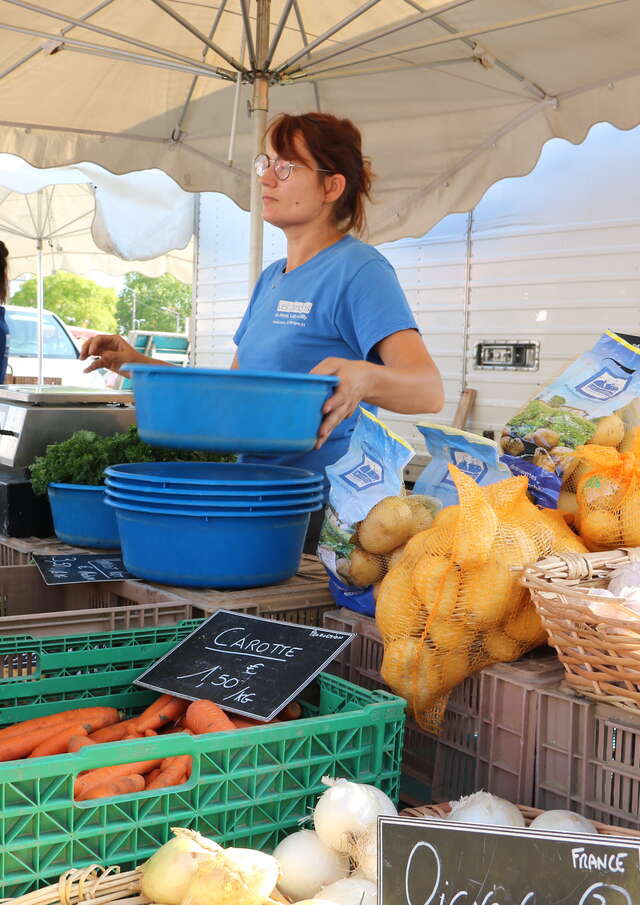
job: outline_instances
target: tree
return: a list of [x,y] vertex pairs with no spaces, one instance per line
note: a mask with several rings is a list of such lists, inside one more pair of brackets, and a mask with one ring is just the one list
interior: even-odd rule
[[[44,278],[44,303],[46,309],[55,313],[68,325],[86,327],[100,331],[113,332],[116,326],[116,295],[114,291],[100,286],[90,279],[63,271]],[[35,277],[25,281],[17,292],[11,297],[10,304],[35,308],[37,304],[37,287]]]
[[118,297],[116,313],[119,331],[125,333],[132,329],[150,330],[164,332],[184,332],[186,327],[186,318],[190,315],[192,302],[191,287],[179,281],[171,275],[164,275],[156,278],[148,277],[136,272],[129,272],[125,278],[125,284]]

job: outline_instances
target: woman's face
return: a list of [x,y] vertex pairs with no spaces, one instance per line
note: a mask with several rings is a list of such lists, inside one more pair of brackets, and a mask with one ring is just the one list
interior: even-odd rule
[[[259,179],[262,188],[263,218],[266,222],[283,229],[302,227],[331,218],[333,203],[337,198],[331,184],[337,177],[317,171],[318,163],[312,158],[304,140],[297,135],[294,142],[294,154],[281,156],[280,160],[286,160],[295,165],[287,179],[283,181],[276,177],[273,165]],[[272,162],[278,155],[267,136],[265,152]]]

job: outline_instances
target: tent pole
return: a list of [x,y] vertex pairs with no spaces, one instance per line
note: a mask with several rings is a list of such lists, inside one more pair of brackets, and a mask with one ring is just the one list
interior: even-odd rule
[[[269,102],[269,83],[261,68],[268,55],[269,47],[269,21],[271,0],[257,0],[256,23],[256,54],[259,69],[254,82],[253,95],[251,108],[253,124],[252,158],[262,150],[261,143],[266,128]],[[249,294],[252,290],[262,269],[263,251],[263,232],[261,186],[258,180],[254,177],[251,182],[249,272]]]
[[43,381],[43,367],[44,345],[43,322],[44,294],[43,253],[43,242],[42,238],[37,238],[37,298],[38,320],[37,324],[38,340],[38,366],[37,381],[38,385],[42,385]]

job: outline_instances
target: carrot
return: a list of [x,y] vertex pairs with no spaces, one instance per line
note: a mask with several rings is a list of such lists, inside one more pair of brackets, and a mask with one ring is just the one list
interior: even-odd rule
[[183,778],[190,767],[191,759],[191,755],[182,755],[165,758],[161,765],[161,771],[152,781],[148,782],[146,788],[151,789],[160,788],[177,785],[184,781]]
[[236,728],[233,722],[222,709],[212,701],[201,699],[191,703],[186,711],[185,726],[195,734],[202,734],[219,731],[225,731]]
[[63,725],[70,723],[87,722],[96,723],[96,729],[102,726],[107,726],[119,720],[119,713],[115,708],[107,707],[90,707],[63,711],[43,717],[36,718],[11,725],[0,729],[0,742],[9,737],[20,736],[47,728],[61,729]]
[[110,725],[91,733],[90,737],[93,742],[103,742],[118,741],[124,738],[128,733],[132,727],[132,720],[124,720]]
[[69,740],[74,736],[78,737],[82,736],[87,737],[87,730],[83,724],[69,724],[42,742],[31,752],[30,757],[39,757],[65,753],[68,751]]
[[99,768],[87,771],[77,777],[74,786],[74,793],[76,800],[82,800],[86,792],[95,785],[105,783],[123,776],[135,774],[146,774],[161,764],[160,758],[152,760]]
[[162,697],[169,697],[169,701],[163,701],[160,707],[153,710],[149,713],[149,708],[133,720],[134,727],[138,731],[144,732],[147,728],[157,730],[172,722],[183,714],[187,709],[189,702],[183,699],[167,696]]
[[147,774],[146,775],[146,783],[145,788],[148,788],[150,783],[160,774],[162,770],[161,766],[154,769]]
[[265,722],[239,716],[234,714],[232,720],[236,728],[251,728],[270,725],[281,722],[280,721],[279,717]]
[[75,752],[86,746],[91,746],[96,744],[94,741],[86,735],[75,735],[70,738],[67,747],[67,751],[71,753]]
[[288,703],[283,710],[278,715],[278,719],[287,721],[298,719],[302,716],[302,707],[299,701],[294,700]]
[[139,774],[129,774],[96,784],[87,790],[84,795],[80,797],[76,797],[76,800],[91,800],[104,797],[111,797],[126,794],[132,794],[143,790],[145,786],[145,781],[143,776]]

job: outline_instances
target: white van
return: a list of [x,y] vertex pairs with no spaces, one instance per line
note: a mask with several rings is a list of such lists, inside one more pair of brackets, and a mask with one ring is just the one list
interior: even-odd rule
[[[75,342],[64,322],[55,313],[45,310],[43,314],[44,348],[43,376],[47,378],[59,378],[64,386],[88,386],[101,387],[105,386],[105,371],[100,371],[84,374],[85,362],[79,360],[79,346]],[[5,316],[9,332],[8,342],[9,350],[7,376],[37,378],[37,365],[38,345],[37,326],[38,314],[36,308],[6,305]]]

